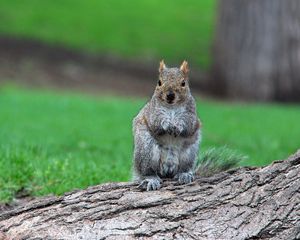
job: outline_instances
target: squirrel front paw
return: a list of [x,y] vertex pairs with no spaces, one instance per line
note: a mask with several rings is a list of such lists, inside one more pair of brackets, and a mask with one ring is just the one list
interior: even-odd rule
[[172,136],[176,137],[180,135],[180,129],[176,126],[171,126],[168,130],[168,134],[170,135],[174,135]]
[[163,128],[157,128],[154,132],[155,135],[157,136],[161,136],[167,133],[166,132]]
[[183,122],[179,122],[173,125],[169,128],[169,134],[174,136],[175,137],[180,136],[186,131],[184,125],[184,123]]
[[161,125],[155,128],[155,130],[153,131],[156,136],[160,136],[165,135],[168,131],[168,123],[166,121],[162,121]]
[[167,120],[163,120],[161,123],[161,127],[162,127],[164,131],[167,131],[169,127],[169,122]]
[[178,184],[183,185],[181,184],[186,184],[190,183],[194,181],[194,177],[193,173],[187,172],[183,173],[180,173],[176,174],[175,178],[174,176],[175,180],[177,180]]
[[161,184],[162,180],[158,177],[150,177],[145,179],[139,184],[139,186],[138,187],[143,190],[150,191],[157,190],[161,188]]

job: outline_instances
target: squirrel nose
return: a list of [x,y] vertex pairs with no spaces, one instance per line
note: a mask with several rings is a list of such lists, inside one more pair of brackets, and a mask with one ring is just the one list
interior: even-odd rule
[[173,101],[175,98],[175,93],[173,91],[169,91],[167,94],[167,96],[166,96],[168,101]]

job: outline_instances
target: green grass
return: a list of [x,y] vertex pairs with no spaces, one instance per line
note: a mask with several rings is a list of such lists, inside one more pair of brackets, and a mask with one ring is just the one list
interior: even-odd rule
[[173,0],[162,1],[156,0],[146,0],[142,1],[136,0],[125,1],[119,0],[104,1],[92,0],[87,1],[79,0],[46,0],[42,1],[38,0],[1,0],[0,5],[0,34],[7,34],[20,37],[39,39],[48,43],[58,43],[74,48],[119,55],[127,57],[136,57],[146,59],[156,59],[163,58],[168,61],[180,62],[184,59],[190,60],[193,65],[199,64],[203,67],[209,66],[211,59],[210,54],[215,18],[216,0],[191,0],[187,1]]
[[[132,119],[143,105],[147,99],[132,99],[117,97],[94,97],[76,94],[45,91],[26,90],[13,87],[2,87],[0,93],[0,201],[8,201],[18,192],[40,195],[52,193],[59,194],[77,188],[84,188],[90,185],[111,181],[125,181],[130,179],[130,172],[133,146],[132,141],[131,123]],[[208,148],[226,145],[230,148],[250,157],[242,165],[264,165],[276,159],[282,159],[294,152],[299,147],[300,139],[300,106],[232,104],[223,104],[198,99],[198,111],[203,123],[203,134],[202,151]]]

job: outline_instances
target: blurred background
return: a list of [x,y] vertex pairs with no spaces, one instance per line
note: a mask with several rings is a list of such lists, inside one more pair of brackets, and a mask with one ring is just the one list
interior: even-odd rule
[[111,1],[81,0],[40,1],[36,0],[0,0],[0,202],[6,202],[16,198],[54,193],[59,194],[74,189],[109,181],[129,181],[133,147],[131,121],[152,94],[157,81],[159,60],[164,59],[168,66],[179,66],[183,60],[188,60],[191,70],[190,78],[192,91],[197,100],[197,109],[203,124],[203,140],[200,153],[208,148],[225,146],[248,157],[241,165],[263,166],[277,159],[284,159],[300,147],[300,14],[300,3],[296,0],[287,1],[275,0],[214,0],[190,1],[168,0],[164,1],[150,0]]

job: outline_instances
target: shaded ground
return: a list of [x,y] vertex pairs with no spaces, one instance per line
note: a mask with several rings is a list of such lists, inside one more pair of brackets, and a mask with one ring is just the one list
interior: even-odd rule
[[[10,82],[14,82],[35,87],[47,87],[67,89],[74,89],[83,91],[120,94],[127,95],[151,96],[156,81],[158,62],[152,63],[133,60],[121,59],[116,57],[93,55],[75,51],[58,46],[50,46],[37,41],[29,40],[16,39],[8,37],[0,37],[0,83]],[[191,81],[194,93],[200,93],[200,90],[207,90],[207,77],[198,70],[192,69],[191,77]]]

